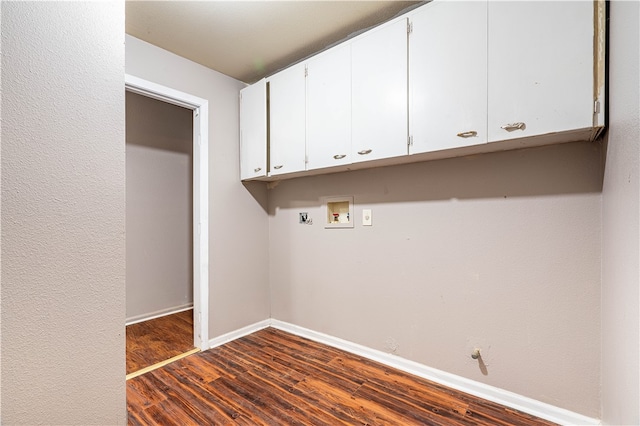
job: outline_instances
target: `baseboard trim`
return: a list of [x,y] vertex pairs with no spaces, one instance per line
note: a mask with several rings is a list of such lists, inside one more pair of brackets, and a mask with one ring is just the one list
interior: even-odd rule
[[190,304],[181,305],[160,310],[149,313],[134,316],[130,318],[127,318],[125,324],[126,326],[150,320],[173,314],[181,312],[188,310],[193,309],[193,303],[188,303]]
[[214,348],[222,345],[260,330],[269,327],[271,324],[271,320],[267,319],[244,327],[228,333],[222,335],[209,340],[209,348]]
[[589,417],[508,391],[446,372],[412,361],[400,357],[335,337],[272,318],[268,323],[275,328],[367,358],[406,372],[438,383],[457,390],[512,408],[561,425],[601,425],[600,420]]

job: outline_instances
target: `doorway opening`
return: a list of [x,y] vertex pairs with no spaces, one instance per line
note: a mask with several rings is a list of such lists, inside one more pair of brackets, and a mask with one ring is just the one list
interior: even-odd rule
[[[166,120],[172,124],[159,123],[152,141],[139,138],[131,144],[127,140],[127,245],[138,258],[145,260],[144,265],[127,265],[127,330],[153,323],[160,328],[168,326],[179,334],[186,330],[191,331],[190,340],[184,348],[195,348],[187,353],[208,349],[208,128],[208,101],[131,75],[125,75],[128,109],[131,99],[136,106],[152,105],[158,114],[176,114],[183,121]],[[152,283],[162,281],[178,282],[175,286],[153,293]],[[131,294],[129,287],[130,281],[138,287]],[[144,174],[138,176],[136,167],[145,168]],[[168,242],[161,247],[156,247],[154,243]],[[130,188],[129,179],[135,187]],[[138,226],[129,228],[130,223]]]

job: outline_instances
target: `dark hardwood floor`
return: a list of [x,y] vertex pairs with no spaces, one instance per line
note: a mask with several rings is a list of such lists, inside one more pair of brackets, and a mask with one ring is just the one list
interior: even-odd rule
[[493,425],[552,425],[546,421],[442,386],[352,354],[271,328],[267,328],[219,347],[187,357],[128,381],[126,386],[129,425]]
[[129,374],[184,353],[194,348],[193,343],[193,309],[186,311],[127,326],[126,331],[126,373]]

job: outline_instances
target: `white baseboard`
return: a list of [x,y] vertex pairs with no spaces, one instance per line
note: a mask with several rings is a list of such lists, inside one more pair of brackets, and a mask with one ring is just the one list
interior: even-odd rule
[[508,391],[443,371],[387,353],[338,338],[274,319],[269,321],[272,327],[370,359],[400,370],[475,396],[563,425],[600,425],[601,421],[545,403]]
[[193,303],[189,303],[187,304],[181,305],[164,309],[127,318],[125,324],[126,326],[150,320],[173,314],[185,311],[193,308]]
[[234,331],[230,332],[209,340],[209,348],[214,348],[222,345],[260,330],[269,327],[271,324],[271,320],[267,319],[244,327]]

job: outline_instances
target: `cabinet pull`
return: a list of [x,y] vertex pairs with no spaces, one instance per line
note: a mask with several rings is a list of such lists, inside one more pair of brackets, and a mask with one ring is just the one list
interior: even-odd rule
[[477,136],[477,132],[475,131],[465,131],[467,132],[462,132],[457,134],[458,137],[466,138],[470,137],[474,137]]
[[275,169],[277,170],[282,168],[284,166],[282,165],[276,165],[278,166],[274,166],[274,170]]
[[509,132],[516,130],[524,130],[526,126],[525,123],[521,122],[515,122],[517,123],[512,123],[501,126],[501,128]]
[[346,155],[342,154],[337,154],[339,155],[334,155],[333,158],[337,160],[338,160],[342,159],[346,157]]
[[261,171],[262,168],[260,167],[256,167],[258,168],[254,168],[254,172],[257,173],[260,171]]
[[366,149],[364,150],[363,150],[356,152],[360,155],[366,155],[372,152],[372,149]]

